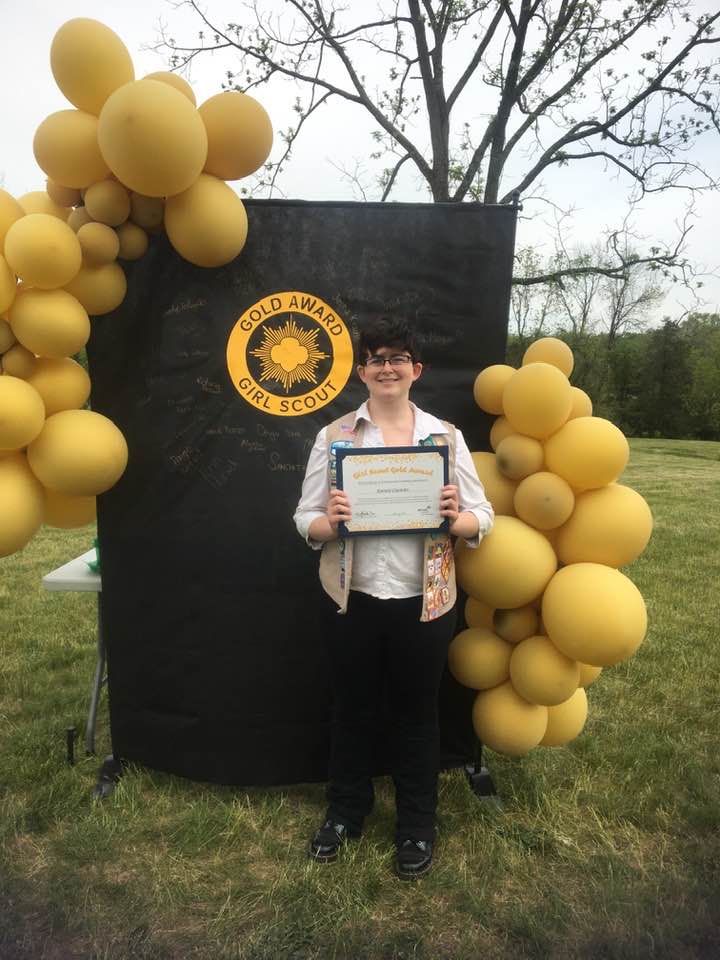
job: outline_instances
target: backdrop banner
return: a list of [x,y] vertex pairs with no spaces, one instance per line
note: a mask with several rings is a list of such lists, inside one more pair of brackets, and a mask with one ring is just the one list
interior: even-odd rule
[[[480,368],[504,359],[517,208],[474,204],[421,204],[248,201],[249,237],[242,255],[222,269],[201,269],[181,259],[162,236],[154,239],[146,256],[128,267],[128,295],[117,312],[94,320],[89,350],[93,409],[110,417],[128,438],[129,463],[121,482],[98,500],[98,525],[103,585],[101,602],[108,657],[112,747],[116,756],[198,780],[241,785],[285,784],[326,779],[331,702],[324,642],[335,616],[318,583],[318,555],[299,538],[292,521],[311,444],[319,428],[359,405],[367,395],[354,370],[350,337],[363,319],[383,313],[404,315],[415,325],[426,368],[412,395],[419,406],[461,427],[472,450],[487,449],[489,420],[474,404],[471,386]],[[445,676],[441,699],[444,766],[464,764],[474,751],[470,709],[474,694]],[[376,770],[387,769],[380,750]]]

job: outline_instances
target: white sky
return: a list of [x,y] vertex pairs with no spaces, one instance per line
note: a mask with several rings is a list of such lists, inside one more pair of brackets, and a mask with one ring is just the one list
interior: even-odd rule
[[[176,10],[164,0],[0,0],[0,185],[14,195],[44,187],[44,175],[35,162],[32,151],[33,132],[48,114],[70,106],[55,85],[49,66],[50,44],[58,27],[72,17],[83,16],[96,18],[118,32],[134,59],[136,77],[167,67],[162,55],[145,48],[157,38],[160,20],[170,25],[174,37],[192,39],[200,25],[186,12]],[[340,164],[347,169],[366,168],[365,157],[374,147],[369,135],[374,125],[359,108],[340,103],[313,116],[303,148],[297,148],[282,184],[285,196],[309,199],[360,199],[358,192],[332,164]],[[576,209],[566,245],[594,243],[606,228],[620,223],[624,210],[624,190],[605,172],[602,162],[593,160],[554,170],[546,179],[546,197]],[[717,229],[720,218],[720,195],[707,194],[701,199],[687,254],[701,269],[720,274]],[[636,218],[637,233],[649,238],[671,239],[673,222],[681,216],[685,197],[679,190],[647,199]],[[542,219],[550,214],[548,205],[530,199],[524,209],[532,218],[521,221],[517,245],[534,244],[540,252],[552,252],[552,238]],[[190,78],[199,103],[219,91],[223,71],[233,64],[218,57],[197,61]],[[254,93],[267,108],[276,130],[286,128],[292,117],[292,102],[299,91],[291,85],[268,92],[262,89]],[[716,177],[720,177],[720,153],[716,139],[707,138],[697,149],[692,159],[712,168]],[[402,178],[392,199],[407,201],[428,199],[415,176],[409,173]],[[693,303],[685,291],[672,288],[657,314],[676,316]],[[208,0],[207,7],[219,22],[241,18],[241,4],[228,0]],[[720,302],[720,278],[707,275],[703,291],[704,309],[718,310]],[[272,157],[280,156],[282,146],[277,137]],[[697,2],[696,9],[711,9],[715,3]],[[472,107],[461,116],[473,123]]]

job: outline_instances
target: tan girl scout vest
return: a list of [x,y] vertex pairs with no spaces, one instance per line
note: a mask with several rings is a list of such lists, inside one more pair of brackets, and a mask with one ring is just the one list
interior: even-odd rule
[[[452,540],[446,533],[425,535],[423,558],[423,605],[420,619],[424,622],[441,616],[453,607],[456,599],[456,589]],[[320,579],[323,587],[339,606],[339,613],[346,613],[352,574],[353,538],[339,539],[324,543],[320,558]],[[355,411],[334,421],[326,429],[329,470],[329,486],[335,482],[335,455],[333,444],[342,441],[352,446],[362,446],[364,426],[363,420],[355,427]],[[449,433],[433,435],[426,442],[449,446],[449,480],[454,484],[456,438],[455,429],[452,424],[442,421]]]

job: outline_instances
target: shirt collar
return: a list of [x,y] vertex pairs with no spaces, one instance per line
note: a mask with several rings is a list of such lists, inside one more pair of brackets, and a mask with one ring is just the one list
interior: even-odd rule
[[[448,432],[443,422],[433,415],[422,410],[413,403],[409,402],[415,413],[415,420],[414,441],[423,440],[433,434],[447,434]],[[356,410],[353,427],[357,430],[358,422],[362,419],[374,424],[369,413],[367,400]]]

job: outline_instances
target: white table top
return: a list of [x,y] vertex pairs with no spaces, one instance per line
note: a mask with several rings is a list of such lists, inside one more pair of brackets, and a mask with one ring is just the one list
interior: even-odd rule
[[93,573],[87,565],[87,561],[95,560],[95,549],[93,548],[49,573],[42,578],[42,586],[46,589],[52,591],[79,591],[100,592],[102,588],[102,582],[100,573]]

